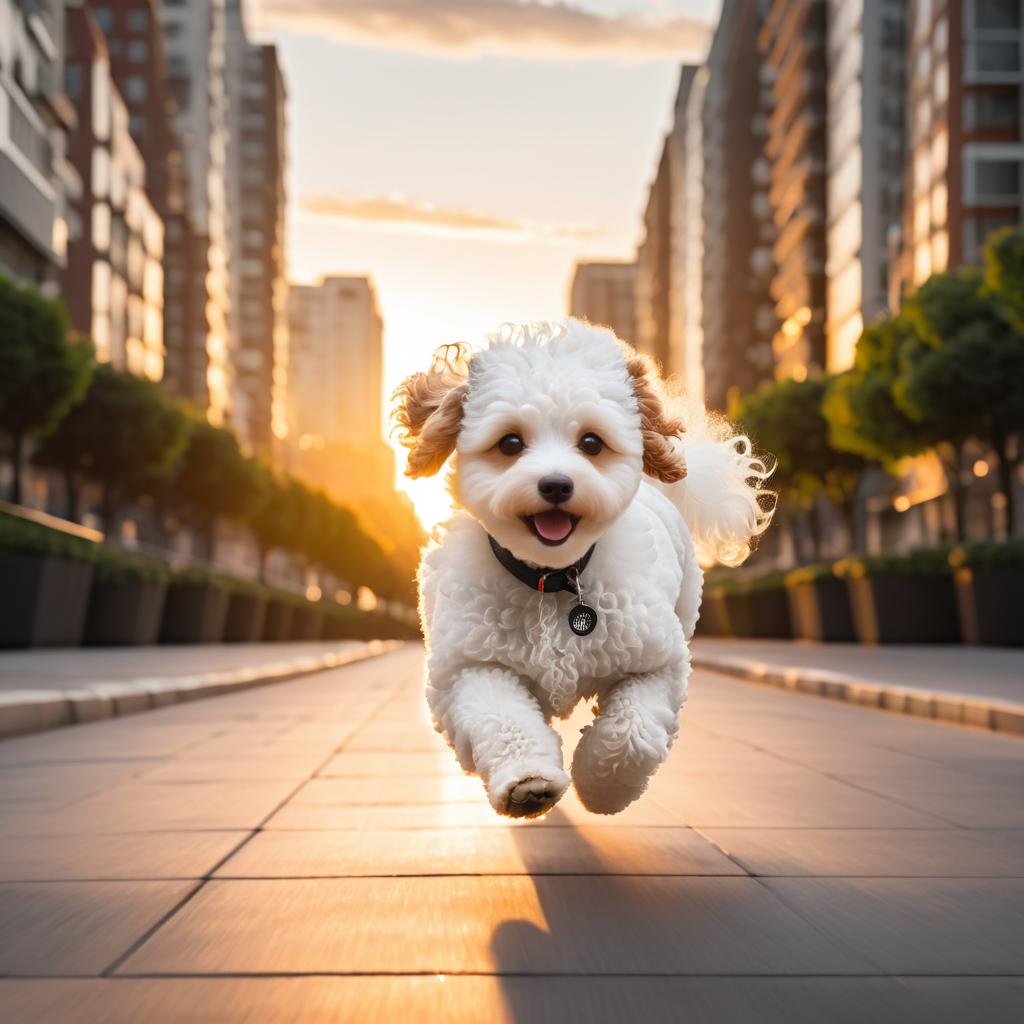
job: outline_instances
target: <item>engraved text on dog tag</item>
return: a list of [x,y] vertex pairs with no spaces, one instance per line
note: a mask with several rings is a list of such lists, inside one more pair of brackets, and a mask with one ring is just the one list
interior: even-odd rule
[[568,620],[571,629],[577,636],[587,636],[593,631],[597,623],[597,612],[591,607],[581,603],[574,607],[569,613]]

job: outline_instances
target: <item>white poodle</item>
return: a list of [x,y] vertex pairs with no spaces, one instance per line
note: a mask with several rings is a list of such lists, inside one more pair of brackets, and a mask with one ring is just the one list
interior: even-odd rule
[[573,320],[505,328],[476,354],[456,345],[439,350],[431,370],[408,378],[396,394],[400,435],[408,450],[408,476],[434,475],[453,455],[449,484],[459,510],[436,533],[420,564],[420,611],[428,648],[428,700],[437,730],[444,734],[464,769],[481,776],[494,810],[513,817],[533,817],[550,809],[568,787],[559,737],[549,724],[553,716],[566,717],[581,699],[596,699],[596,720],[584,730],[572,761],[572,778],[581,802],[594,813],[617,813],[642,794],[676,737],[690,669],[688,643],[697,620],[703,579],[697,557],[739,565],[770,520],[769,494],[761,489],[769,472],[752,454],[750,442],[704,416],[672,411],[654,366],[603,328]]

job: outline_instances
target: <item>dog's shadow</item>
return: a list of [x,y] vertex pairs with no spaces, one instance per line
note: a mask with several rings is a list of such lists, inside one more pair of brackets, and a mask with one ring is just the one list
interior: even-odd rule
[[[545,1021],[618,1021],[635,1019],[640,1011],[647,1019],[678,1020],[679,1007],[644,982],[643,1010],[639,1011],[637,983],[623,977],[670,973],[663,945],[684,928],[678,900],[669,899],[654,877],[643,874],[630,858],[630,826],[598,825],[584,832],[557,806],[542,824],[516,826],[511,830],[526,872],[531,876],[545,927],[523,918],[503,920],[494,930],[490,948],[509,1017],[532,1024]],[[538,831],[558,831],[549,841],[559,847],[557,858],[552,858],[550,844],[534,842]]]

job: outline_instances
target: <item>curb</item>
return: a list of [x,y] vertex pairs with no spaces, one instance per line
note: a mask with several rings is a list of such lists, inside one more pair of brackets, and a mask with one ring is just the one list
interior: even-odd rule
[[720,673],[745,681],[889,712],[900,713],[962,726],[978,727],[1010,736],[1024,737],[1024,705],[1001,702],[988,698],[866,681],[855,677],[822,669],[782,668],[747,658],[704,656],[693,653],[693,667]]
[[31,689],[0,691],[0,740],[76,724],[103,720],[287,681],[382,655],[403,645],[399,640],[373,640],[349,649],[272,663],[254,668],[218,671],[188,676],[143,678],[122,682],[91,682],[74,690],[49,690]]

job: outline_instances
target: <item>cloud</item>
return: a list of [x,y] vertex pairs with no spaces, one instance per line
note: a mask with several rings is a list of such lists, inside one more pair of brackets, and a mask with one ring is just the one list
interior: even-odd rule
[[395,195],[384,197],[356,198],[316,195],[303,197],[300,204],[305,211],[315,216],[361,226],[446,236],[475,235],[499,240],[520,241],[543,239],[568,241],[594,237],[601,233],[594,228],[580,225],[554,225],[501,218],[457,209],[445,208]]
[[484,54],[502,54],[541,59],[589,58],[658,59],[703,51],[708,37],[708,26],[696,19],[670,16],[646,17],[633,14],[607,15],[565,3],[534,0],[300,0],[264,0],[257,9],[260,27],[329,34],[341,40],[390,48],[468,57]]

